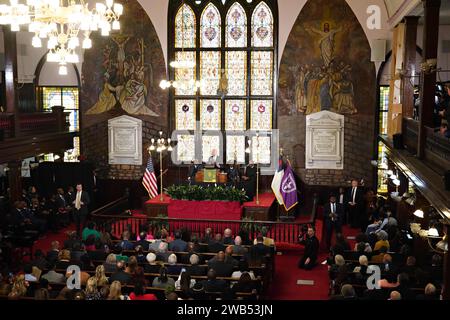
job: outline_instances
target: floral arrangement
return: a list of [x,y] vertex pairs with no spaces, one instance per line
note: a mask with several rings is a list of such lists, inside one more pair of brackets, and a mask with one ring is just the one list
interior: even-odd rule
[[229,201],[244,202],[248,200],[245,191],[234,188],[225,187],[219,186],[215,186],[205,187],[197,185],[174,185],[167,188],[166,192],[172,199],[179,200],[202,201],[206,200],[221,201]]

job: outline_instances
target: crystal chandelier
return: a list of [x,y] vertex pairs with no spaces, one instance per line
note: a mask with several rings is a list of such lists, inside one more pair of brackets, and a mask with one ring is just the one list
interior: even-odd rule
[[67,74],[67,63],[79,63],[79,57],[75,50],[80,46],[80,41],[79,37],[82,33],[83,37],[81,45],[82,49],[88,49],[92,47],[92,42],[90,38],[91,32],[100,30],[102,36],[108,36],[111,30],[120,30],[120,26],[119,19],[123,12],[123,8],[122,4],[114,3],[114,0],[105,0],[105,3],[96,3],[95,8],[89,10],[87,0],[26,0],[26,4],[19,3],[19,0],[11,0],[9,5],[4,4],[0,5],[0,25],[11,25],[11,31],[20,31],[21,25],[28,25],[28,31],[35,34],[32,40],[32,46],[38,48],[42,47],[42,39],[47,39],[47,47],[49,51],[47,55],[47,61],[59,63],[59,73],[63,75]]

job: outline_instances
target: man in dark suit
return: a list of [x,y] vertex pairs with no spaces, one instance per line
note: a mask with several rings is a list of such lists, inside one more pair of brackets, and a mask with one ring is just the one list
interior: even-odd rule
[[327,202],[324,206],[323,212],[326,229],[326,239],[327,249],[331,248],[331,240],[334,229],[336,233],[341,233],[342,229],[342,223],[344,212],[342,205],[335,200],[337,200],[335,195],[331,195],[328,204]]
[[85,191],[83,191],[82,184],[78,183],[76,186],[76,192],[73,196],[72,201],[74,208],[74,217],[77,228],[77,235],[80,236],[81,234],[81,230],[85,227],[85,223],[88,215],[88,207],[90,200],[88,193]]
[[251,251],[257,253],[258,256],[262,258],[263,257],[270,253],[270,247],[264,245],[264,239],[262,236],[258,236],[256,240],[256,244],[251,247]]
[[242,180],[242,186],[246,192],[249,201],[252,201],[254,196],[255,196],[256,190],[256,181],[257,169],[253,162],[254,161],[250,161],[249,165],[244,168],[244,172],[241,178]]
[[126,285],[131,283],[132,281],[132,275],[124,271],[125,267],[125,263],[123,261],[119,261],[118,263],[117,261],[117,270],[116,272],[112,274],[109,280],[112,284],[113,281],[119,281],[122,285]]
[[182,234],[178,229],[175,233],[175,240],[169,243],[169,250],[171,251],[178,252],[182,252],[186,251],[187,247],[187,242],[181,239],[182,238]]
[[[299,242],[305,245],[304,256],[299,260],[298,267],[303,269],[310,270],[317,264],[317,260],[319,248],[319,242],[312,227],[309,227],[307,233],[306,237]],[[303,235],[300,236],[303,238]]]
[[207,274],[207,280],[202,281],[203,287],[204,287],[206,292],[221,292],[225,291],[226,287],[226,283],[225,280],[217,280],[216,277],[216,272],[212,269],[210,269]]
[[225,248],[222,241],[222,235],[219,233],[217,233],[214,238],[214,240],[211,240],[208,244],[208,252],[212,253],[216,253],[220,251],[224,251],[225,249]]
[[213,269],[216,273],[217,276],[224,277],[230,277],[233,272],[233,264],[226,261],[225,260],[225,253],[221,250],[214,259],[211,259],[208,264],[208,268]]
[[356,228],[360,227],[361,213],[363,209],[364,199],[363,190],[358,187],[358,181],[354,178],[351,183],[351,187],[347,193],[347,199],[349,215],[350,224],[352,228]]

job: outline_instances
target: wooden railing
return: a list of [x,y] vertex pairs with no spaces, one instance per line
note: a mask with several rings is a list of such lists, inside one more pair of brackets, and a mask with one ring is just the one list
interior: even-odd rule
[[[23,113],[18,115],[16,120],[14,114],[10,113],[0,113],[0,127],[4,132],[4,138],[7,139],[16,137],[16,132],[17,130],[18,136],[26,136],[44,134],[46,133],[68,131],[69,125],[68,118],[69,112],[64,112],[62,107],[53,107],[51,112]],[[19,126],[15,131],[15,126]]]

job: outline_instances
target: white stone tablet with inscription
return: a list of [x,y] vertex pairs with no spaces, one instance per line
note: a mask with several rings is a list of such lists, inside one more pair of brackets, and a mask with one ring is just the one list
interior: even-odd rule
[[109,164],[119,164],[138,165],[142,165],[142,120],[125,115],[108,120],[108,132],[109,154]]
[[305,165],[306,169],[329,169],[342,170],[344,165],[344,125],[345,119],[343,115],[338,114],[328,111],[322,111],[317,113],[311,114],[306,117],[306,133],[305,154],[306,160]]

